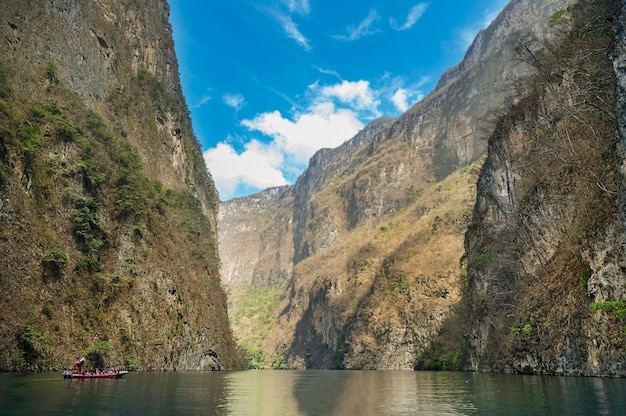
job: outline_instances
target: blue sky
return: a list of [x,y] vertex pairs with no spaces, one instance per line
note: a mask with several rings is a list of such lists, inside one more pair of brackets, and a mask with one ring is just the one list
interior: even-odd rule
[[364,125],[378,117],[397,117],[431,91],[444,71],[460,61],[477,32],[488,24],[506,4],[506,0],[433,0],[426,2],[410,0],[169,0],[174,38],[182,85],[196,135],[222,200],[247,195],[269,187],[293,183],[306,167],[309,159],[320,148],[337,146],[354,136]]

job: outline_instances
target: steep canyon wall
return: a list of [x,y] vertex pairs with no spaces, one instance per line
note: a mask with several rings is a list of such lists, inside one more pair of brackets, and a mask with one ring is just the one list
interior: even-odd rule
[[488,157],[479,178],[474,218],[466,236],[468,275],[466,300],[468,368],[475,370],[577,375],[626,375],[623,335],[626,311],[624,284],[624,90],[624,6],[622,2],[581,2],[559,16],[558,25],[567,33],[532,57],[536,74],[526,86],[522,97],[501,120],[489,143]]
[[226,298],[220,280],[217,247],[217,193],[204,164],[181,90],[169,18],[169,6],[165,0],[80,0],[23,1],[6,0],[0,3],[0,280],[2,295],[0,310],[0,370],[62,369],[76,356],[85,354],[93,366],[113,366],[155,370],[235,368],[240,363],[228,324]]

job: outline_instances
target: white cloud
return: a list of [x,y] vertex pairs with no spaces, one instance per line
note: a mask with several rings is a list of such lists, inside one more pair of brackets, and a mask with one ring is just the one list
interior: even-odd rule
[[407,91],[403,88],[399,88],[396,92],[392,97],[391,100],[399,111],[403,112],[407,110],[409,107],[407,100],[408,100],[407,93]]
[[233,147],[226,143],[220,143],[215,147],[204,152],[204,158],[223,200],[231,199],[240,188],[261,190],[270,187],[284,185],[295,180],[307,166],[310,157],[320,148],[334,148],[351,138],[364,126],[358,118],[358,114],[350,109],[338,108],[330,100],[322,103],[315,104],[306,111],[291,118],[284,117],[279,111],[262,113],[251,120],[245,120],[241,123],[252,133],[259,132],[271,139],[267,144],[255,138],[246,144],[243,152],[237,153]]
[[397,89],[390,99],[398,111],[403,112],[407,111],[410,107],[424,98],[424,94],[421,90],[421,88],[427,80],[426,77],[419,82],[406,87],[401,87]]
[[345,35],[335,35],[334,38],[344,41],[352,41],[357,40],[366,36],[372,35],[380,31],[378,29],[373,27],[376,22],[380,20],[380,16],[373,8],[369,13],[367,17],[357,25],[353,25],[348,27]]
[[306,51],[310,51],[312,49],[310,45],[309,41],[300,31],[297,24],[293,20],[291,17],[283,14],[278,14],[277,16],[284,30],[288,37],[294,40],[303,47]]
[[338,109],[330,101],[313,106],[306,113],[298,115],[292,120],[284,117],[277,111],[264,113],[251,120],[245,120],[241,123],[252,131],[258,131],[272,138],[273,144],[285,157],[285,161],[295,164],[299,171],[305,168],[310,157],[318,150],[325,147],[330,148],[336,147],[356,134],[363,126],[353,111],[346,109]]
[[[244,189],[248,192],[293,183],[307,166],[311,156],[321,148],[335,148],[354,136],[365,124],[361,121],[378,117],[379,97],[381,92],[372,90],[368,81],[361,80],[352,82],[345,80],[337,84],[321,86],[316,83],[310,86],[307,92],[309,106],[304,110],[288,117],[278,111],[270,111],[259,114],[252,119],[243,120],[240,124],[249,131],[241,139],[248,142],[242,151],[237,152],[234,147],[227,143],[221,143],[204,153],[205,160],[223,200],[230,199]],[[411,97],[411,92],[407,89],[405,101]],[[253,138],[254,134],[265,136]],[[234,99],[233,103],[241,102]]]
[[288,184],[279,168],[282,162],[282,154],[275,149],[256,140],[251,141],[247,143],[243,152],[238,154],[233,147],[225,143],[220,143],[215,147],[204,152],[204,158],[223,200],[230,199],[239,186],[243,185],[261,189]]
[[370,87],[369,81],[361,80],[352,82],[343,80],[340,84],[336,84],[331,86],[326,86],[321,88],[321,93],[324,97],[333,98],[331,97],[337,98],[340,102],[353,105],[358,110],[368,110],[375,111],[380,103],[374,97],[374,93]]
[[[388,107],[392,104],[398,111],[403,112],[424,96],[421,90],[426,78],[408,85],[404,79],[387,74],[380,81],[380,88],[375,91],[367,80],[344,81],[329,85],[311,84],[307,93],[309,104],[306,109],[288,117],[277,110],[262,113],[251,119],[242,120],[241,124],[248,132],[238,139],[248,142],[239,153],[231,144],[221,143],[204,153],[205,160],[223,200],[232,198],[243,190],[247,193],[294,182],[307,166],[311,156],[321,148],[335,148],[358,133],[365,126],[363,121],[379,117],[380,98],[384,96]],[[243,97],[231,97],[233,105],[243,102]]]
[[240,94],[233,94],[227,93],[229,94],[225,94],[222,98],[224,103],[235,110],[235,111],[239,111],[245,104],[245,98]]
[[402,31],[410,29],[421,17],[424,13],[428,7],[428,3],[419,3],[411,8],[408,14],[406,21],[403,25],[399,26],[393,18],[390,18],[390,24],[395,30]]

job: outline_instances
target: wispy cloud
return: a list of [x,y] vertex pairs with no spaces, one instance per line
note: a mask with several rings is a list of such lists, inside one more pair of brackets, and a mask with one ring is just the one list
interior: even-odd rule
[[380,31],[380,30],[374,26],[380,20],[380,16],[376,10],[372,9],[366,18],[358,24],[349,26],[346,30],[346,33],[342,35],[338,35],[332,36],[336,39],[344,41],[354,41],[364,37],[372,35]]
[[410,29],[421,17],[424,13],[428,7],[428,3],[419,3],[411,8],[407,16],[405,24],[399,25],[394,18],[390,18],[390,24],[392,28],[398,31],[402,31]]
[[275,88],[268,84],[261,81],[255,76],[251,75],[251,79],[261,86],[269,91],[274,94],[280,97],[290,104],[294,109],[302,110],[303,108],[300,103],[296,101],[289,96],[283,92]]
[[287,7],[290,13],[297,13],[303,15],[308,15],[311,10],[309,0],[283,0],[283,2]]
[[256,5],[257,9],[269,16],[277,22],[288,38],[294,39],[297,43],[307,51],[313,50],[312,49],[309,39],[300,31],[299,26],[294,18],[298,16],[306,18],[309,14],[311,10],[309,0],[283,0],[273,6],[268,6]]
[[245,104],[245,99],[243,95],[241,94],[231,94],[229,93],[224,95],[223,96],[222,98],[224,103],[228,106],[232,108],[236,111],[239,111]]
[[209,94],[203,96],[199,99],[195,101],[189,103],[189,105],[190,109],[196,109],[201,107],[212,99],[211,95],[207,95]]
[[310,51],[312,48],[308,39],[308,38],[301,33],[297,24],[292,18],[291,16],[281,13],[276,13],[275,15],[282,27],[288,37],[294,40],[307,51]]
[[330,75],[340,80],[342,79],[338,72],[334,70],[327,69],[313,65],[311,65],[312,67],[321,73],[326,75]]

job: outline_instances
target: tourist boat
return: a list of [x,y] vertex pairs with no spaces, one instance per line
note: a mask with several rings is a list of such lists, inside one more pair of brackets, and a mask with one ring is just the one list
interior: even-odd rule
[[115,370],[101,371],[84,371],[83,366],[85,362],[85,358],[78,359],[77,357],[73,365],[72,370],[65,370],[63,373],[63,377],[66,379],[118,379],[123,377],[128,371]]
[[66,379],[106,379],[104,378],[113,379],[118,379],[122,377],[129,372],[124,370],[116,371],[94,371],[96,372],[88,371],[79,371],[65,370],[63,373],[63,377]]

